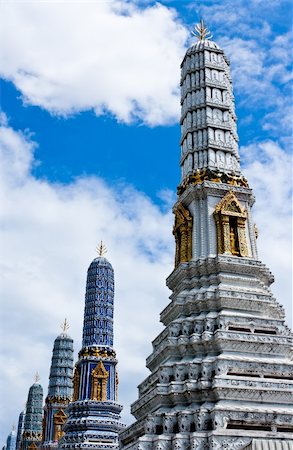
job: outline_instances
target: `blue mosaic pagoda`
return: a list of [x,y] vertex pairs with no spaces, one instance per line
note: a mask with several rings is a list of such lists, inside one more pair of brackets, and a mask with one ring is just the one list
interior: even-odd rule
[[6,450],[16,450],[16,432],[14,427],[13,426],[11,433],[8,435],[6,443]]
[[21,443],[24,426],[25,414],[25,410],[24,410],[20,413],[19,417],[17,431],[16,446],[16,450],[20,450]]
[[117,371],[117,360],[113,346],[114,271],[110,263],[103,255],[105,251],[101,243],[98,257],[93,260],[88,269],[85,302],[83,334],[82,348],[75,369],[73,382],[74,386],[73,402],[67,408],[68,419],[64,427],[65,434],[61,441],[61,449],[85,449],[92,448],[97,450],[108,449],[119,449],[118,432],[124,427],[120,421],[120,413],[123,407],[117,403],[118,378]]
[[63,427],[67,418],[65,410],[72,398],[73,392],[73,339],[66,333],[69,327],[66,320],[62,326],[63,331],[55,340],[53,350],[50,373],[49,380],[48,394],[45,401],[43,429],[43,442],[42,446],[45,448],[56,448],[58,445],[58,440],[63,436]]
[[38,383],[39,377],[37,373],[35,383],[30,387],[27,400],[23,431],[21,445],[21,450],[32,450],[38,447],[41,442],[42,438],[42,429],[43,395],[43,391],[42,386]]

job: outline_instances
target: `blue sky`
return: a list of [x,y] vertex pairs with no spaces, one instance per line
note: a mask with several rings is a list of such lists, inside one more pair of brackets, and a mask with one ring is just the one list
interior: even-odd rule
[[[101,238],[106,242],[116,276],[116,345],[120,368],[120,398],[124,406],[124,421],[131,422],[129,404],[136,400],[136,386],[146,376],[145,359],[151,351],[151,342],[160,330],[159,313],[169,301],[164,279],[172,271],[174,252],[171,209],[179,179],[179,93],[180,63],[187,47],[192,41],[190,30],[201,15],[213,33],[213,38],[225,51],[231,62],[243,170],[256,194],[254,217],[260,231],[258,242],[260,257],[277,277],[273,291],[286,309],[288,322],[292,324],[290,272],[291,212],[292,60],[292,4],[285,0],[164,1],[47,2],[3,1],[1,6],[1,117],[0,143],[2,171],[1,288],[5,303],[2,316],[2,365],[4,369],[2,386],[5,409],[1,413],[1,442],[5,439],[23,406],[35,371],[39,370],[46,395],[51,349],[65,315],[71,324],[70,332],[75,341],[76,353],[80,346],[86,268],[95,255],[94,248]],[[7,385],[12,386],[13,394],[5,392]]]

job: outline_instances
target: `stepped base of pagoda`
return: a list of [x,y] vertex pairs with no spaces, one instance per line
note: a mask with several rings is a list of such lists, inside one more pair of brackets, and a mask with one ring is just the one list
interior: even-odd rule
[[[293,442],[293,433],[276,433],[263,431],[239,430],[229,430],[229,434],[224,430],[221,432],[202,432],[169,434],[163,434],[154,436],[145,434],[145,435],[128,444],[121,445],[122,450],[225,450],[239,450],[246,449],[251,442],[264,441],[276,442],[278,444],[281,442]],[[122,443],[127,432],[127,429],[123,434]]]
[[64,430],[65,434],[61,440],[59,446],[62,449],[79,449],[114,450],[119,448],[118,437],[118,433],[125,427],[120,421],[120,414],[123,407],[115,402],[107,401],[99,402],[91,400],[75,401],[69,405],[66,411],[68,418]]

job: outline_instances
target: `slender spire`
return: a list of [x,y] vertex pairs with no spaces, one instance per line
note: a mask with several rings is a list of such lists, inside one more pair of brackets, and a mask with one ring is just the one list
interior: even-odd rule
[[96,250],[98,254],[100,257],[104,256],[107,252],[107,250],[104,244],[103,243],[102,239],[100,245],[96,247]]
[[199,23],[195,25],[194,29],[195,31],[196,32],[192,31],[191,32],[199,41],[203,41],[206,39],[210,39],[213,37],[211,33],[206,26],[204,21],[202,18]]
[[[83,335],[83,347],[92,345],[113,346],[113,315],[114,293],[114,274],[112,266],[106,258],[95,258],[92,262],[88,270],[86,290]],[[104,255],[106,250],[102,242],[98,252],[100,257]]]
[[68,322],[66,317],[64,321],[61,325],[61,328],[64,334],[65,333],[66,333],[70,327]]
[[37,384],[40,380],[40,376],[37,370],[34,377],[35,384],[36,382]]

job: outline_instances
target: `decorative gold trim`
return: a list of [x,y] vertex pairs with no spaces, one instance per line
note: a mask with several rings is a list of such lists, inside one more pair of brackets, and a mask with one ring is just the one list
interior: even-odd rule
[[233,192],[229,191],[216,206],[214,213],[215,223],[216,223],[217,243],[218,253],[225,253],[232,254],[235,256],[248,256],[248,249],[246,239],[246,229],[245,231],[246,224],[247,212],[241,205],[239,201]]
[[234,174],[229,174],[221,172],[216,170],[206,169],[198,169],[192,173],[193,174],[188,175],[178,187],[177,190],[178,195],[181,195],[189,185],[194,185],[199,184],[205,181],[209,181],[219,183],[223,183],[228,184],[232,186],[249,187],[247,180],[243,176],[239,176]]
[[192,256],[192,228],[193,220],[191,215],[188,209],[184,207],[182,203],[179,203],[174,209],[175,218],[175,222],[173,230],[173,234],[175,237],[176,246],[175,261],[175,268],[182,262],[187,262],[191,260]]
[[103,401],[107,400],[107,383],[109,375],[108,371],[106,370],[102,361],[99,361],[97,365],[92,371],[91,395],[91,400]]
[[55,404],[53,403],[65,405],[69,404],[72,399],[60,397],[61,396],[56,396],[52,397],[47,397],[45,401],[46,404]]
[[117,402],[118,399],[118,391],[119,379],[117,370],[116,369],[115,379],[116,393],[115,397]]
[[105,358],[116,358],[116,354],[114,350],[105,348],[89,347],[85,347],[80,351],[78,356],[81,357],[85,356],[86,357],[91,356]]
[[37,446],[35,442],[33,442],[28,446],[28,450],[33,450],[37,449]]
[[63,410],[61,408],[59,411],[54,414],[54,420],[53,418],[54,428],[54,441],[58,441],[64,434],[63,427],[66,421],[67,417],[67,416]]

